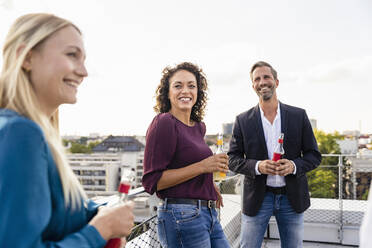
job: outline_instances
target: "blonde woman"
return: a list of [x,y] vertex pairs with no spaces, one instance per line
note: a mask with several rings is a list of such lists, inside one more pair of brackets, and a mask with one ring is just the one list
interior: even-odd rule
[[133,224],[132,204],[111,208],[104,207],[97,211],[97,205],[88,200],[81,186],[68,165],[58,131],[58,106],[65,103],[75,104],[77,89],[87,75],[85,64],[85,52],[81,34],[78,28],[68,21],[50,14],[28,14],[17,19],[8,33],[3,50],[3,66],[0,79],[0,247],[103,247],[108,239],[127,236]]

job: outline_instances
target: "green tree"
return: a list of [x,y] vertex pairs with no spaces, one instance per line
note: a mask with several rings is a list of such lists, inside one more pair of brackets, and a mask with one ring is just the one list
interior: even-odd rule
[[70,141],[66,139],[62,139],[63,146],[65,146],[66,147]]
[[[337,182],[338,168],[334,166],[338,164],[338,156],[332,157],[322,157],[322,161],[320,165],[328,166],[331,165],[334,167],[319,167],[316,169],[307,173],[309,184],[309,189],[311,193],[311,197],[322,198],[335,198],[338,194],[338,184]],[[336,141],[343,138],[338,132],[330,133],[326,133],[320,130],[314,130],[314,134],[316,138],[318,145],[319,150],[321,154],[340,154],[340,148]]]
[[78,141],[80,144],[87,145],[88,138],[83,136],[84,137],[80,137],[79,141]]
[[364,200],[368,200],[369,190],[368,188],[363,194],[361,199]]
[[332,171],[323,169],[318,169],[312,172],[314,175],[312,179],[309,188],[310,186],[311,197],[320,198],[335,198],[336,194],[335,190],[337,181],[337,179],[335,175]]
[[94,142],[90,142],[88,145],[89,148],[92,152],[92,149],[96,146],[101,143],[100,141],[96,141]]
[[71,142],[70,152],[73,153],[91,153],[92,150],[89,146],[74,142]]
[[[341,152],[340,148],[336,141],[337,140],[341,140],[344,138],[338,132],[330,133],[328,134],[323,131],[314,129],[314,134],[318,143],[318,147],[321,154],[340,154]],[[338,157],[323,157],[322,160],[321,165],[337,165],[338,163]]]

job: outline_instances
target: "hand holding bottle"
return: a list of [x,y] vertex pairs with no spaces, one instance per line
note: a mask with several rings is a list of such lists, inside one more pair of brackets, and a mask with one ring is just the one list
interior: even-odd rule
[[[221,181],[226,178],[226,174],[228,171],[228,167],[226,163],[226,170],[220,171],[222,170],[216,171],[213,174],[213,180],[216,181]],[[221,154],[225,154],[223,150],[223,136],[220,132],[217,137],[217,149],[215,153],[216,155]]]
[[277,170],[277,174],[281,176],[285,176],[294,172],[294,163],[287,159],[281,159],[277,161],[279,164],[279,165],[276,170]]
[[100,208],[97,214],[89,223],[90,225],[94,226],[104,239],[107,240],[114,238],[125,237],[129,235],[134,224],[134,216],[133,214],[134,202],[130,201],[122,205],[119,205],[111,207],[104,206]]
[[[120,237],[127,236],[129,235],[130,231],[133,226],[133,219],[128,222],[122,215],[123,219],[122,218],[113,220],[118,222],[112,222],[112,228],[111,233],[113,234],[110,238],[105,247],[106,248],[118,248],[123,245]],[[128,199],[128,194],[132,183],[135,179],[134,170],[124,170],[121,179],[118,190],[119,194],[119,199],[116,204],[112,208],[106,211],[111,211],[120,210],[124,207],[130,206],[130,204],[126,204]],[[133,206],[131,206],[131,211],[133,211]],[[114,234],[118,233],[118,235]]]
[[217,171],[220,172],[228,172],[228,158],[227,154],[221,153],[223,154],[216,154],[209,157],[201,161],[202,164],[204,169],[204,173],[212,173]]
[[258,171],[262,174],[272,175],[276,175],[277,173],[278,163],[271,160],[263,160],[259,162],[258,167]]

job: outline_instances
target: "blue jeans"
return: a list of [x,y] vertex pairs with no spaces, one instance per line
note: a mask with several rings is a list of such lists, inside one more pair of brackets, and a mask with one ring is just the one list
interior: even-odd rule
[[279,231],[281,244],[281,248],[301,248],[303,240],[303,232],[304,228],[303,223],[303,213],[297,214],[291,206],[286,195],[276,195],[270,192],[266,192],[261,208],[256,216],[248,216],[242,213],[241,230],[241,248],[260,248],[264,237],[264,234],[267,228],[270,217],[274,215],[276,219]]
[[158,208],[158,234],[160,242],[163,248],[185,248],[189,247],[196,248],[194,247],[211,248],[223,248],[230,247],[228,242],[224,234],[222,227],[217,218],[217,211],[213,208],[209,209],[208,207],[201,206],[199,200],[199,205],[183,204],[167,204],[165,203]]

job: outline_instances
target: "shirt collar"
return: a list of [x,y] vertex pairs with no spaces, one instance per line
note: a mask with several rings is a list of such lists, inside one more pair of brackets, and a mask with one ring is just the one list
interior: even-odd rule
[[[280,104],[278,100],[277,112],[276,116],[274,120],[281,117],[280,114]],[[264,116],[264,113],[260,105],[259,106],[261,118],[263,121],[263,118],[267,118]]]

